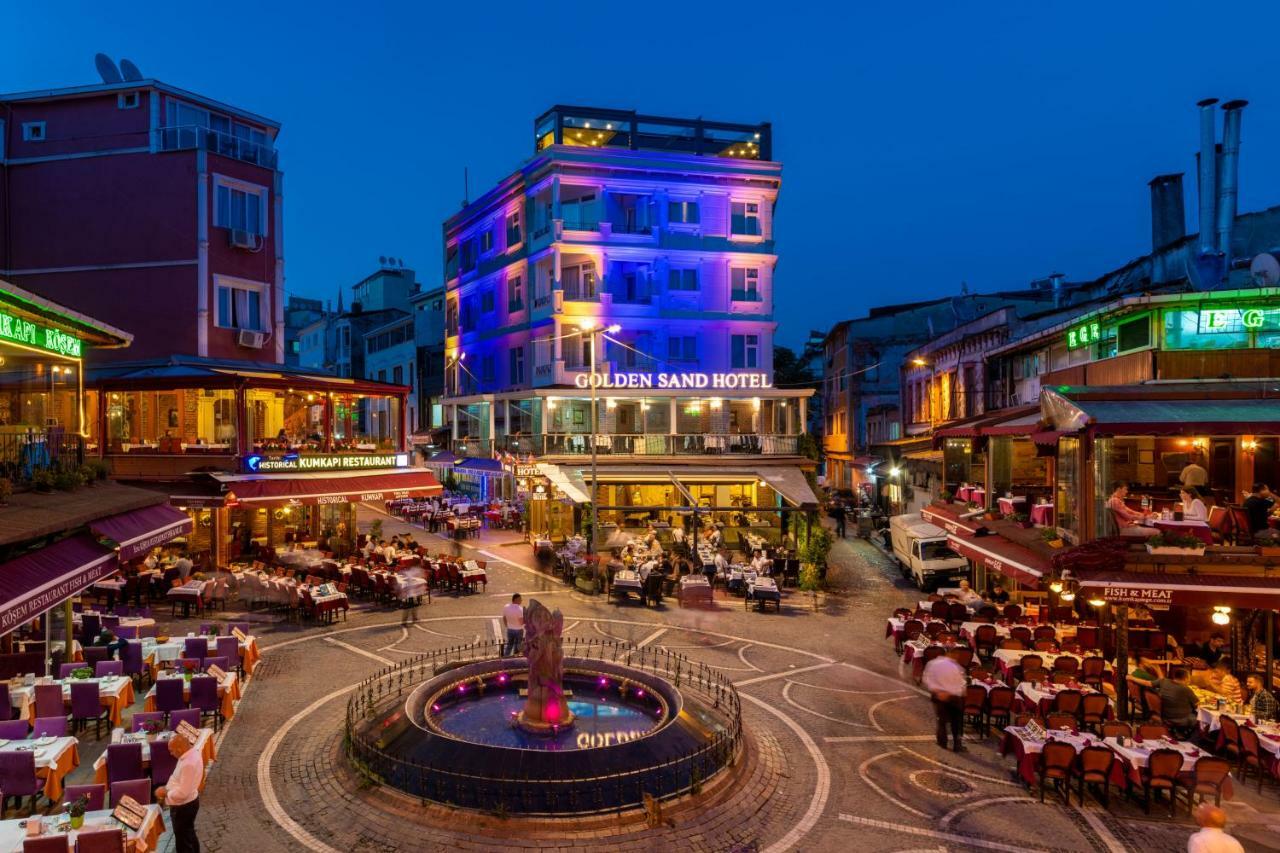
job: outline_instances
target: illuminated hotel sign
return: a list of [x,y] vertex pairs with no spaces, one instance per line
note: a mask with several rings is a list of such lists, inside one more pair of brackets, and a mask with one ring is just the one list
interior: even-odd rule
[[617,372],[609,374],[593,374],[581,373],[575,376],[575,387],[586,389],[594,386],[603,389],[705,389],[725,390],[746,389],[767,389],[773,387],[771,378],[766,373],[703,373],[699,372],[679,373],[637,373]]
[[410,466],[410,456],[406,453],[390,453],[384,454],[351,455],[343,454],[301,455],[297,454],[271,455],[256,454],[245,457],[245,469],[251,473],[348,470],[379,468],[401,468]]
[[56,329],[46,327],[0,310],[0,339],[43,349],[60,355],[80,358],[83,344],[79,338]]
[[1069,329],[1067,333],[1067,344],[1069,349],[1074,349],[1094,343],[1101,339],[1101,328],[1099,322],[1086,322]]

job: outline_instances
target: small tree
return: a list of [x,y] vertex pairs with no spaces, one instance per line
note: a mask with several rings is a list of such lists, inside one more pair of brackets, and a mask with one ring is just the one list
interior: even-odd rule
[[369,536],[375,541],[381,541],[383,536],[383,522],[381,518],[376,518],[370,525],[370,529]]
[[800,588],[809,591],[817,590],[824,584],[830,550],[833,545],[833,537],[826,528],[819,525],[807,525],[808,530],[804,541],[798,545],[801,564]]

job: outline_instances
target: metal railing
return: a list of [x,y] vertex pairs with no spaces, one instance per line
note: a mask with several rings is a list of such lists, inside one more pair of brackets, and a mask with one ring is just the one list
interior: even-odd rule
[[163,150],[201,149],[275,170],[278,160],[278,154],[271,145],[253,141],[197,125],[181,125],[158,128],[159,147]]
[[[663,678],[684,694],[698,696],[721,715],[721,724],[702,745],[622,771],[549,779],[521,773],[522,762],[508,762],[499,773],[484,774],[460,766],[455,759],[438,762],[411,760],[387,752],[374,737],[382,731],[371,723],[379,716],[404,701],[409,693],[445,669],[501,657],[502,643],[498,641],[474,643],[435,651],[383,668],[360,683],[347,701],[344,749],[357,770],[372,782],[385,784],[437,802],[504,813],[539,814],[586,814],[621,811],[642,806],[646,794],[664,799],[699,790],[703,782],[737,760],[742,743],[741,702],[733,683],[721,672],[677,653],[655,647],[639,647],[624,641],[568,638],[563,645],[565,659],[594,660],[627,666]],[[582,763],[585,769],[594,766],[589,758]]]
[[[766,434],[601,434],[596,434],[596,450],[598,454],[645,456],[741,455],[746,456],[793,456],[798,454],[798,436]],[[584,456],[591,453],[591,433],[557,433],[496,437],[491,440],[460,438],[452,442],[452,451],[459,456],[489,456],[495,450],[522,454]]]
[[28,483],[37,471],[48,469],[67,469],[83,465],[85,460],[85,445],[83,436],[59,430],[32,429],[25,432],[0,434],[0,476],[6,477],[15,483]]

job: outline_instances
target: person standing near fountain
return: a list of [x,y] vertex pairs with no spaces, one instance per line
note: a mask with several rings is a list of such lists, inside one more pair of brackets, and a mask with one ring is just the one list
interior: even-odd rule
[[511,597],[511,602],[504,606],[502,615],[506,630],[507,638],[502,650],[502,656],[513,656],[518,653],[525,628],[525,612],[520,594],[516,593]]

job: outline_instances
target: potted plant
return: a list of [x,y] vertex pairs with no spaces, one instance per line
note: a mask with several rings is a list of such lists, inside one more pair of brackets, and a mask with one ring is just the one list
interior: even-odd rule
[[1042,532],[1041,537],[1051,548],[1063,548],[1064,542],[1060,534],[1056,528],[1045,528]]
[[219,635],[219,626],[215,624],[209,626],[208,636],[211,638],[217,638]]
[[1029,529],[1034,526],[1027,513],[1017,512],[1006,514],[1005,518],[1014,523],[1021,528],[1025,529]]
[[49,468],[41,468],[34,471],[31,478],[32,487],[38,492],[43,493],[48,493],[52,492],[55,486],[55,481],[54,474]]
[[162,720],[156,719],[150,719],[144,721],[141,725],[141,729],[147,736],[150,739],[164,731],[164,725]]
[[1259,555],[1265,557],[1280,557],[1280,531],[1268,528],[1254,533],[1254,539]]
[[817,610],[819,603],[819,593],[824,583],[828,557],[834,541],[832,535],[824,526],[810,525],[806,536],[799,548],[799,556],[801,563],[799,582],[799,588],[803,591],[809,592],[813,609]]
[[78,680],[83,680],[93,677],[93,669],[89,667],[79,667],[70,673],[71,677]]
[[189,683],[194,675],[198,670],[198,664],[190,661],[183,663],[183,677],[185,681]]
[[938,495],[936,502],[939,503],[950,503],[953,499],[953,493],[944,489]]
[[1146,543],[1146,548],[1149,554],[1158,555],[1175,555],[1202,556],[1205,551],[1205,543],[1197,537],[1189,535],[1171,534],[1158,534],[1149,538]]
[[377,518],[370,524],[369,535],[375,542],[381,541],[383,537],[383,523],[381,518]]
[[77,830],[83,826],[88,803],[88,797],[83,795],[67,804],[67,810],[70,821],[70,829]]

